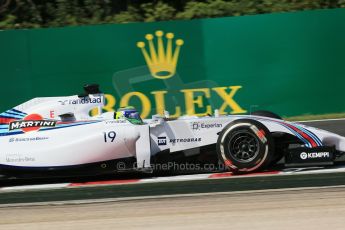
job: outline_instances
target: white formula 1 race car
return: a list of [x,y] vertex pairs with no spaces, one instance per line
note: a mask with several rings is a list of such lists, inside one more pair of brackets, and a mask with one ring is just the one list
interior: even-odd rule
[[32,99],[5,112],[0,114],[0,174],[13,177],[31,177],[36,175],[42,177],[54,175],[93,175],[107,173],[130,169],[151,172],[154,164],[179,157],[186,158],[194,155],[211,154],[229,170],[239,173],[247,173],[264,169],[273,165],[283,158],[286,166],[302,166],[331,165],[345,150],[345,138],[336,134],[315,128],[285,121],[273,113],[261,111],[250,115],[238,115],[222,116],[218,115],[201,117],[183,117],[175,119],[157,115],[147,120],[141,120],[138,112],[133,108],[125,108],[115,112],[107,112],[90,118],[89,113],[92,108],[103,106],[105,98],[96,85],[84,85],[85,94],[65,97],[48,97]]

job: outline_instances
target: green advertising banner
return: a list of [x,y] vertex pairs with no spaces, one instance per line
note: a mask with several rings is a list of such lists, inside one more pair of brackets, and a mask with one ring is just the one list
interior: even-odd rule
[[103,110],[110,111],[128,105],[136,106],[145,117],[168,110],[172,116],[212,114],[216,108],[223,114],[238,114],[247,113],[253,110],[270,110],[285,116],[308,114],[336,113],[345,111],[343,88],[345,84],[345,9],[335,9],[300,12],[184,21],[87,26],[45,29],[0,31],[0,55],[1,97],[0,110],[4,111],[34,97],[59,96],[78,94],[85,83],[99,83],[103,92],[106,93],[107,103]]

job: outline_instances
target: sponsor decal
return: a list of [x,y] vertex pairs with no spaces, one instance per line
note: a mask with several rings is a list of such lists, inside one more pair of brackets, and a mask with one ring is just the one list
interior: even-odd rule
[[158,137],[158,142],[157,140],[158,146],[168,145],[167,144],[167,142],[166,137]]
[[21,129],[24,132],[38,131],[40,128],[45,127],[55,127],[56,125],[56,121],[52,120],[44,120],[42,116],[38,114],[31,114],[27,116],[22,120],[13,121],[9,123],[9,131]]
[[33,157],[18,157],[16,158],[6,157],[6,162],[11,163],[27,162],[34,162],[35,160],[35,158]]
[[65,104],[69,101],[67,100],[63,100],[65,101],[57,101],[60,102],[61,105],[67,105]]
[[40,141],[49,139],[49,137],[32,137],[30,138],[10,138],[9,141],[10,143],[17,142],[25,142]]
[[[137,47],[141,49],[143,55],[151,74],[155,78],[162,79],[166,79],[170,78],[174,76],[176,72],[176,68],[180,52],[180,49],[184,42],[182,39],[177,39],[174,44],[175,48],[173,50],[173,44],[174,34],[170,32],[165,34],[165,37],[163,31],[159,30],[155,32],[156,39],[154,39],[154,34],[148,34],[144,37],[147,41],[149,47],[148,51],[145,47],[145,42],[141,41],[137,43]],[[157,47],[156,42],[153,41],[157,39]],[[163,46],[166,44],[166,47]]]
[[[248,112],[243,109],[235,98],[242,86],[227,86],[225,87],[203,88],[188,88],[179,90],[179,94],[184,98],[184,103],[175,106],[175,108],[170,109],[171,115],[170,117],[178,117],[183,115],[182,110],[186,111],[186,115],[193,116],[202,116],[213,113],[214,109],[218,109],[220,114],[242,114]],[[138,91],[125,93],[120,99],[110,94],[105,94],[106,101],[102,109],[107,112],[114,112],[116,107],[120,106],[123,107],[130,106],[132,100],[138,100],[141,104],[140,109],[142,118],[147,118],[151,113],[156,114],[163,114],[162,111],[167,110],[166,103],[166,99],[176,94],[165,90],[155,90],[150,92],[150,96]],[[212,100],[210,101],[218,100],[222,102],[221,107],[214,107],[210,105],[207,105],[207,100]],[[196,110],[201,104],[205,104],[205,111],[201,113],[197,113]],[[98,114],[98,108],[91,110],[91,115],[94,116]],[[195,99],[198,94],[203,94],[206,96]],[[153,94],[153,99],[150,98]],[[157,108],[154,110],[151,108]]]
[[54,110],[50,110],[49,113],[49,117],[52,119],[56,118],[55,117],[55,111]]
[[115,120],[105,121],[105,124],[116,124],[123,123],[127,123],[127,120],[122,119],[120,120]]
[[324,158],[328,158],[330,157],[330,153],[328,152],[315,152],[309,153],[303,152],[300,154],[300,158],[303,160],[309,159]]
[[209,129],[214,128],[222,128],[223,124],[215,123],[206,123],[198,122],[194,122],[192,123],[191,124],[192,131],[193,130]]
[[[136,80],[123,83],[123,77],[113,79],[113,83],[122,89],[128,87],[129,91],[121,93],[119,98],[109,94],[105,94],[105,104],[102,108],[104,111],[111,112],[116,108],[130,106],[133,101],[138,101],[141,105],[136,105],[139,110],[143,119],[148,118],[150,115],[159,114],[163,115],[165,110],[170,111],[170,118],[179,117],[183,115],[196,116],[204,116],[208,114],[212,114],[215,109],[218,109],[219,114],[242,114],[247,112],[236,98],[243,86],[239,85],[226,85],[209,88],[192,88],[179,85],[181,81],[177,73],[178,62],[180,59],[181,50],[183,49],[184,41],[170,32],[165,33],[163,30],[158,30],[153,33],[146,34],[145,40],[139,40],[135,45],[139,48],[138,53],[142,52],[143,61],[147,66],[152,77],[156,79],[163,80],[167,79],[172,83],[168,83],[166,89],[156,89],[149,92],[144,92],[139,90],[131,91],[133,82],[139,83]],[[179,104],[173,104],[167,101],[167,98],[181,98],[185,98]],[[98,115],[98,108],[91,109],[91,116]],[[169,84],[173,85],[173,90],[169,90]],[[189,46],[192,42],[187,42]],[[215,104],[220,105],[215,108]],[[176,84],[173,82],[176,78]]]
[[92,98],[88,97],[84,97],[84,98],[69,100],[57,101],[62,105],[70,105],[87,104],[95,104],[102,103],[102,98],[100,97],[96,97]]
[[10,154],[6,154],[5,153],[6,157],[5,159],[7,163],[13,163],[28,162],[32,162],[36,160],[34,157],[22,156],[24,155],[16,153],[12,153]]
[[308,156],[306,152],[302,152],[300,155],[300,157],[303,161],[304,160],[308,158]]
[[201,138],[181,138],[179,139],[170,139],[170,143],[180,143],[195,142],[201,142]]

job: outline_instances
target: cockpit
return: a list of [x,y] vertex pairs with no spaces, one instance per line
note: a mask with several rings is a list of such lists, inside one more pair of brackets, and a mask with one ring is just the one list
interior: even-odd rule
[[115,119],[125,119],[134,124],[143,124],[143,122],[138,111],[133,107],[131,106],[127,106],[129,107],[119,108],[118,110],[115,114]]

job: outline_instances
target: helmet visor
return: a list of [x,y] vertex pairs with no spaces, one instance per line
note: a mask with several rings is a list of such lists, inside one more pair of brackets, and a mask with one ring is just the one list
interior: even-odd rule
[[138,112],[132,112],[128,114],[127,118],[139,120],[141,120],[140,115]]

